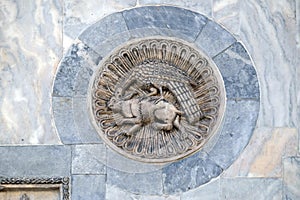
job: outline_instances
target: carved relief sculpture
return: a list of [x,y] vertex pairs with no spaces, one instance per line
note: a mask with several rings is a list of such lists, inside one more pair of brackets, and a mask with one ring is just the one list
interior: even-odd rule
[[149,38],[132,42],[117,49],[100,64],[99,69],[95,74],[90,85],[90,101],[91,115],[97,130],[102,139],[112,148],[123,155],[133,159],[145,162],[154,162],[161,163],[174,161],[189,155],[200,149],[216,131],[221,122],[225,105],[225,92],[222,79],[214,63],[206,56],[195,48],[184,42],[167,38]]

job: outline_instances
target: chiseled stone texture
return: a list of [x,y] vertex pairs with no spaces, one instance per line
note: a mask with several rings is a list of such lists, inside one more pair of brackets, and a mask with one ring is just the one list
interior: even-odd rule
[[215,179],[217,180],[213,180],[210,182],[197,188],[193,189],[181,194],[181,200],[197,200],[201,199],[210,200],[219,200],[220,198],[220,179]]
[[0,176],[11,177],[47,177],[68,176],[70,175],[71,159],[71,151],[70,147],[66,146],[56,146],[52,145],[50,146],[6,146],[0,147]]
[[71,199],[74,200],[91,199],[95,199],[104,200],[105,198],[105,190],[106,192],[105,186],[105,182],[106,178],[105,175],[73,175],[72,178],[72,192]]
[[241,176],[256,177],[282,177],[283,171],[282,158],[297,155],[297,129],[293,128],[260,128],[256,129],[249,143],[243,152],[230,168],[223,173],[223,177],[237,177]]
[[283,177],[284,175],[283,182],[284,186],[284,190],[283,199],[288,200],[293,200],[300,199],[300,157],[288,157],[283,160],[284,170]]
[[76,145],[72,146],[72,174],[105,174],[106,172],[106,149],[104,144],[90,144],[86,145]]
[[59,139],[51,122],[51,100],[50,96],[52,88],[52,82],[57,64],[62,56],[62,22],[63,10],[62,1],[51,0],[47,2],[30,0],[28,1],[0,1],[0,24],[1,28],[0,33],[0,101],[0,145],[5,144],[59,144]]
[[224,200],[242,200],[240,199],[247,200],[282,200],[282,182],[280,179],[272,178],[236,178],[234,179],[221,179],[221,199]]
[[163,190],[162,177],[162,170],[158,170],[150,172],[142,173],[130,173],[124,172],[108,167],[107,168],[107,184],[114,186],[114,185],[120,188],[129,192],[139,194],[158,195],[162,195]]

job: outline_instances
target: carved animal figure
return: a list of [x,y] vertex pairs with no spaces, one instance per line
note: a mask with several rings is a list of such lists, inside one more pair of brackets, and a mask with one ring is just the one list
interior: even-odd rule
[[124,118],[120,121],[116,123],[119,125],[128,124],[132,124],[133,126],[127,133],[128,135],[132,135],[139,130],[144,126],[148,124],[151,124],[153,128],[157,130],[161,130],[170,131],[175,127],[179,129],[180,126],[179,121],[179,115],[184,114],[175,107],[175,106],[168,102],[164,100],[160,100],[156,101],[148,97],[138,98],[131,98],[134,94],[127,96],[122,98],[117,91],[115,97],[112,97],[108,103],[108,106],[113,112],[121,114]]
[[188,79],[184,72],[177,68],[167,63],[162,63],[154,60],[147,60],[133,69],[130,76],[126,80],[126,81],[119,87],[123,89],[121,93],[123,94],[134,82],[139,82],[145,84],[152,84],[159,88],[163,86],[166,87],[174,94],[183,110],[190,124],[194,124],[200,120],[203,115],[200,108],[192,94],[190,86],[192,84],[196,84],[192,82],[194,81]]

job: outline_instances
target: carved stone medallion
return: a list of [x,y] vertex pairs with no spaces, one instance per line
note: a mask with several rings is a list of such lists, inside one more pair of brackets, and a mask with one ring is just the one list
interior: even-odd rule
[[225,95],[224,84],[217,68],[211,60],[203,53],[185,42],[167,38],[147,38],[133,41],[115,50],[102,61],[90,84],[90,99],[91,117],[100,136],[110,147],[125,156],[140,161],[154,163],[161,163],[174,161],[187,156],[199,150],[216,132],[222,120],[225,104]]

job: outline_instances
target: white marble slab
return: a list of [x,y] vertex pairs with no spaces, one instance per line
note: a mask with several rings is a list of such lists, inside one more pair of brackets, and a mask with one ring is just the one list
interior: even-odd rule
[[298,56],[296,46],[296,28],[295,5],[295,1],[282,0],[278,1],[268,0],[264,1],[252,0],[240,2],[240,27],[239,36],[252,56],[254,62],[256,66],[260,83],[261,91],[261,109],[257,126],[282,127],[286,126],[290,127],[294,127],[297,122],[296,82],[297,76],[296,77],[297,60]]
[[0,144],[52,144],[60,142],[51,120],[51,100],[52,82],[56,69],[58,63],[62,55],[62,6],[59,1],[48,1],[44,2],[31,0],[32,1],[1,1],[0,6],[0,22],[1,26],[0,33],[0,129]]

